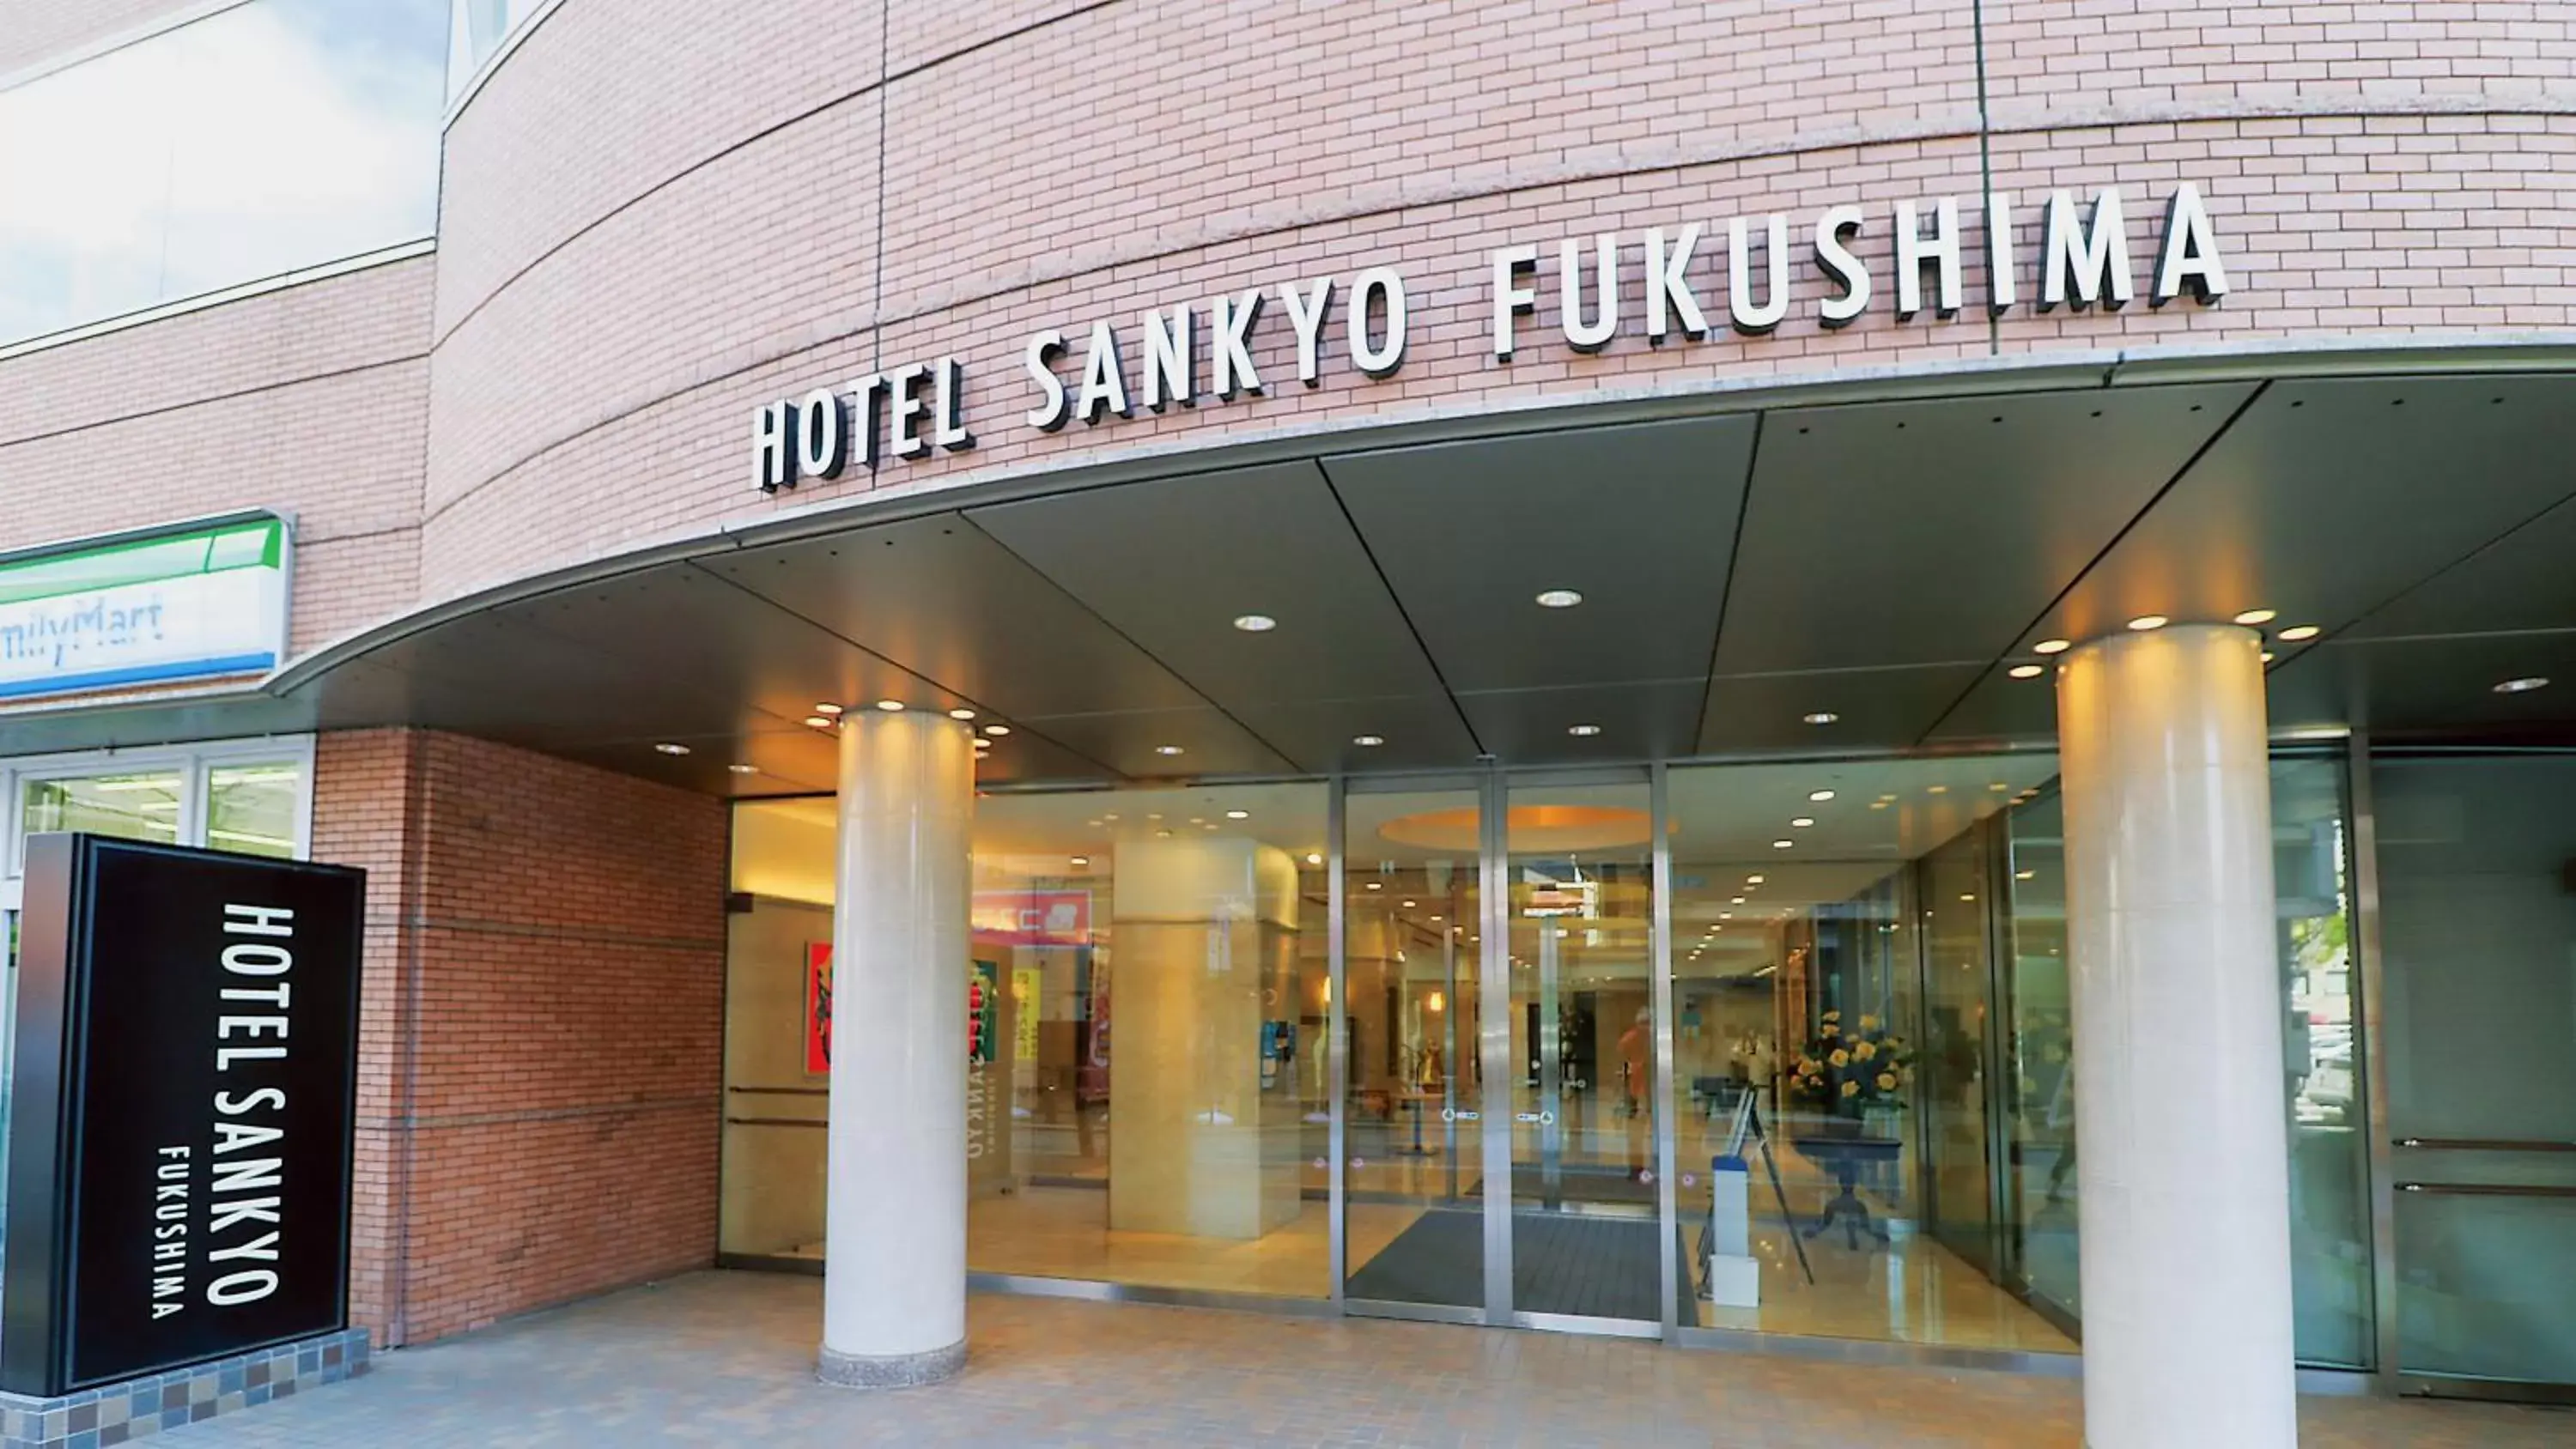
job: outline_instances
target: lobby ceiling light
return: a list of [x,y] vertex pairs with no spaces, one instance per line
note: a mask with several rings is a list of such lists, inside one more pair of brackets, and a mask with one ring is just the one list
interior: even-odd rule
[[1819,711],[1805,714],[1802,718],[1804,723],[1814,726],[1824,726],[1836,723],[1840,718],[1838,714],[1830,711]]
[[2550,681],[2547,677],[2537,676],[2529,676],[2503,680],[2492,687],[2492,692],[2500,694],[2515,694],[2529,692],[2549,686]]
[[810,727],[818,729],[829,729],[833,727],[835,722],[832,718],[819,714],[808,716],[803,722]]
[[747,763],[735,763],[728,766],[728,770],[733,774],[746,776],[759,774],[758,766]]
[[951,719],[961,721],[972,721],[976,716],[976,712],[970,708],[953,708],[947,712]]
[[2061,638],[2053,638],[2037,642],[2033,647],[2034,652],[2043,655],[2052,655],[2064,652],[2071,647],[2071,641]]
[[2167,616],[2152,614],[2138,616],[2128,621],[2127,628],[2133,631],[2144,632],[2162,628],[2170,622]]
[[903,701],[895,699],[882,699],[876,702],[876,709],[887,712],[901,712],[908,707]]
[[1371,748],[1382,746],[1385,742],[1384,737],[1374,734],[1362,734],[1353,737],[1352,743],[1356,746],[1366,748]]
[[1938,795],[1946,794],[1949,787],[1944,784],[1935,784],[1927,787],[1927,794]]
[[1413,900],[1407,899],[1400,903],[1401,907],[1409,909],[1416,907],[1417,902]]
[[2012,787],[2006,782],[1992,782],[1989,786],[1990,791],[2000,793],[2009,791]]
[[1746,903],[1747,899],[1745,896],[1739,895],[1730,898],[1730,904],[1741,905]]
[[1809,792],[1807,797],[1810,801],[1819,803],[1832,800],[1836,797],[1836,792],[1831,789],[1820,789]]
[[1006,736],[1011,732],[1007,725],[997,723],[984,726],[983,733],[987,736],[996,738]]
[[1765,882],[1765,877],[1761,874],[1756,873],[1748,875],[1747,880],[1748,885],[1757,886]]
[[1240,631],[1251,633],[1269,632],[1277,627],[1277,621],[1272,616],[1256,613],[1249,613],[1235,617],[1232,621],[1233,627]]
[[1324,862],[1324,856],[1318,852],[1309,852],[1305,858],[1307,864],[1311,866],[1321,866]]
[[1070,857],[1070,865],[1077,867],[1086,867],[1091,863],[1087,856],[1077,855]]
[[1225,812],[1225,818],[1232,820],[1244,820],[1249,818],[1249,811],[1234,808]]
[[1178,745],[1167,744],[1155,746],[1155,753],[1162,756],[1169,757],[1179,756],[1184,753],[1184,748]]
[[2275,661],[2276,657],[2275,653],[2269,650],[2264,650],[2259,653],[2259,663],[2268,664]]
[[1596,736],[1602,732],[1602,727],[1596,724],[1583,723],[1570,726],[1567,731],[1570,736],[1582,738]]
[[1806,828],[1815,825],[1814,817],[1801,816],[1792,818],[1790,823],[1793,828]]
[[2252,627],[2268,623],[2277,617],[2276,611],[2269,609],[2249,609],[2233,616],[2232,622],[2239,625]]
[[2007,672],[2012,679],[2029,679],[2038,677],[2045,673],[2044,666],[2033,664],[2024,664],[2012,668]]
[[1734,918],[1732,912],[1723,911],[1718,914],[1718,919],[1723,920],[1730,920]]
[[670,756],[686,756],[692,751],[689,746],[673,742],[659,742],[652,747],[658,752]]
[[2322,632],[2321,626],[2311,625],[2301,625],[2281,630],[2278,637],[2285,642],[2301,642],[2317,638]]
[[844,713],[844,707],[838,703],[828,702],[819,702],[813,708],[815,714],[835,718]]
[[1775,849],[1786,849],[1794,847],[1794,841],[1785,838],[1775,840],[1772,844]]
[[2034,879],[2037,873],[2036,870],[2022,870],[2015,873],[2015,879],[2026,880]]
[[1535,600],[1540,606],[1552,609],[1565,609],[1580,605],[1583,601],[1583,594],[1570,589],[1549,589],[1536,595]]
[[1365,888],[1371,891],[1377,891],[1382,889],[1382,884],[1378,882],[1367,882]]

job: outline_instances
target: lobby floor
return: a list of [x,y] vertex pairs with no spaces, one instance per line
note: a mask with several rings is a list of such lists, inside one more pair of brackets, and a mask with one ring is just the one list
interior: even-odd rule
[[[1892,1368],[1675,1349],[1649,1343],[1392,1322],[1290,1319],[1240,1313],[985,1295],[970,1300],[970,1364],[956,1380],[931,1388],[880,1394],[828,1388],[811,1379],[821,1285],[798,1276],[708,1272],[597,1299],[428,1347],[382,1355],[368,1378],[168,1432],[175,1449],[315,1449],[398,1444],[405,1449],[553,1449],[724,1444],[1695,1446],[2069,1446],[2078,1442],[2078,1389],[2073,1380]],[[2316,1398],[2302,1401],[2304,1449],[2538,1449],[2576,1442],[2576,1413],[2479,1405]]]

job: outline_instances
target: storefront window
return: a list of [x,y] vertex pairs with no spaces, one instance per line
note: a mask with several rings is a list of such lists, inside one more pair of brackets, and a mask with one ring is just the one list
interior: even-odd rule
[[[1322,1296],[1329,1290],[1324,876],[1325,788],[1318,784],[985,797],[976,808],[971,944],[968,1170],[970,1270],[1215,1291]],[[731,1256],[818,1259],[822,1253],[834,814],[830,799],[750,803],[736,808],[733,917],[730,938],[722,1250]]]
[[212,767],[208,772],[206,842],[210,848],[278,858],[292,858],[297,852],[297,821],[303,786],[303,770],[291,762]]
[[176,770],[58,779],[34,779],[26,782],[21,824],[22,834],[63,831],[78,831],[120,838],[175,843],[181,839],[181,811],[186,777]]
[[0,92],[0,287],[0,346],[425,238],[434,232],[438,180],[442,6],[439,0],[252,0]]

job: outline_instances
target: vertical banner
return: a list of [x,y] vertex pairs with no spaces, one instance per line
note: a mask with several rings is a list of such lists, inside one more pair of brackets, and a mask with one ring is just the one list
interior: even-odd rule
[[49,1397],[345,1328],[364,873],[356,870],[80,835],[40,834],[27,840],[9,1141],[5,1271],[0,1273],[0,1390]]
[[810,1075],[828,1075],[830,1067],[831,1029],[832,946],[827,942],[806,944],[803,1036],[805,1043],[805,1071]]

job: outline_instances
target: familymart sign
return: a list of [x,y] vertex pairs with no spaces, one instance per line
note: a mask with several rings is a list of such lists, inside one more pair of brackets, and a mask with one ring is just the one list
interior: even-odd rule
[[287,525],[276,517],[252,517],[82,546],[57,547],[0,561],[0,700],[85,690],[136,686],[259,673],[276,668],[285,640],[287,597]]
[[[2152,308],[2189,296],[2195,306],[2215,305],[2230,289],[2216,234],[2197,188],[2185,181],[2163,196],[2151,256],[2133,256],[2128,239],[2129,202],[2118,188],[2050,193],[2037,208],[2037,253],[2016,248],[2016,229],[2033,211],[1992,194],[1972,245],[1957,197],[1732,218],[1721,238],[1699,222],[1496,247],[1476,278],[1484,349],[1502,366],[1533,346],[1597,353],[1640,334],[1649,345],[1692,344],[1727,332],[1759,338],[1802,321],[1831,331],[1883,309],[1905,322],[1927,311],[1945,322],[1962,313],[1969,271],[1979,272],[1987,312],[2117,309],[2135,300],[2142,281]],[[1366,265],[1350,275],[1307,278],[1031,334],[1021,346],[1023,403],[1004,422],[1041,432],[1106,426],[1137,413],[1256,399],[1287,380],[1319,387],[1329,362],[1377,379],[1400,372],[1417,329],[1407,277],[1394,266]],[[976,445],[963,363],[949,356],[910,363],[757,407],[752,432],[754,481],[763,491]],[[1282,339],[1293,340],[1293,366],[1256,364],[1257,343]],[[1893,238],[1881,273],[1859,254],[1875,234]]]

